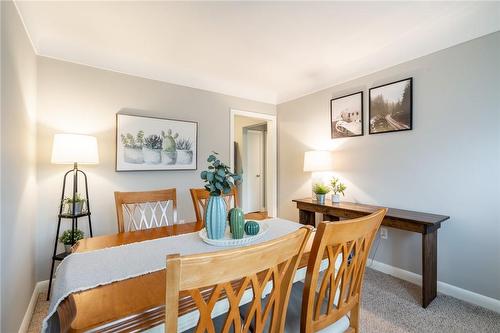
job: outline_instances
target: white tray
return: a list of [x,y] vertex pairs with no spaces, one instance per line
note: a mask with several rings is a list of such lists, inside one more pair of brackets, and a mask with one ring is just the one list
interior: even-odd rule
[[267,232],[269,228],[268,224],[264,222],[259,222],[259,227],[260,225],[259,232],[257,235],[250,236],[245,233],[242,239],[233,239],[229,227],[226,227],[225,234],[223,238],[219,239],[208,239],[207,232],[205,228],[199,231],[199,235],[202,240],[206,243],[210,245],[221,247],[228,247],[241,246],[249,244],[261,238]]

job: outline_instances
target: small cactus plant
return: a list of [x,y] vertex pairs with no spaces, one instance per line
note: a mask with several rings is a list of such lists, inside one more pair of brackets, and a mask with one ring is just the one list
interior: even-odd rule
[[245,224],[244,229],[247,235],[257,235],[259,232],[260,226],[257,222],[253,221],[247,221]]
[[178,134],[178,133],[173,134],[171,129],[167,129],[169,130],[166,133],[162,130],[161,134],[163,138],[163,150],[169,152],[174,152],[178,149],[176,147],[176,143],[175,139],[177,139],[179,135]]

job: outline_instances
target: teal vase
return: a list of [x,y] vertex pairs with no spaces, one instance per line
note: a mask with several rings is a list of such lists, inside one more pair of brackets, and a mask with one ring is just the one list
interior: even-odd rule
[[208,239],[220,239],[224,237],[225,230],[226,226],[226,205],[224,199],[220,196],[213,196],[211,195],[208,200],[207,206],[205,212],[205,224],[207,232]]
[[254,221],[247,221],[244,226],[244,231],[249,235],[257,235],[259,231],[260,227],[258,223]]
[[242,210],[238,208],[234,208],[230,210],[230,230],[232,234],[232,238],[235,239],[239,239],[243,238],[244,234],[244,223],[245,225],[244,215]]

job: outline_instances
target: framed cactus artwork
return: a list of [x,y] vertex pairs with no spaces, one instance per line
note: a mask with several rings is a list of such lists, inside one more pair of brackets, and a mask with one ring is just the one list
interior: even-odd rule
[[116,117],[116,171],[192,170],[197,170],[197,142],[198,122],[175,120],[171,119],[118,113]]

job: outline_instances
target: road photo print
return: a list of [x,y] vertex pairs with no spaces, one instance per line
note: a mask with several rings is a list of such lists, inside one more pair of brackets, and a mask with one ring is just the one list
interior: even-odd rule
[[402,80],[369,89],[369,134],[374,134],[410,130],[412,129],[412,78]]
[[363,136],[363,92],[358,92],[352,94],[331,99],[330,104],[331,134],[331,139],[358,136]]

